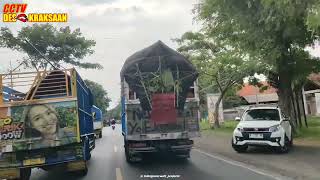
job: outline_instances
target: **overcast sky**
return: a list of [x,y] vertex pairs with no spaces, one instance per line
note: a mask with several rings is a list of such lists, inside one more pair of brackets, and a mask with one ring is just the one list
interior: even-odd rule
[[[180,37],[185,31],[196,30],[198,26],[193,22],[192,8],[199,0],[40,0],[30,0],[26,1],[18,0],[1,0],[0,4],[2,9],[4,3],[28,3],[27,13],[59,13],[69,12],[68,23],[54,23],[57,27],[69,25],[73,29],[80,28],[85,37],[96,40],[95,53],[89,57],[85,57],[84,61],[95,62],[102,64],[105,68],[102,70],[88,70],[78,69],[83,78],[95,81],[103,85],[112,100],[111,107],[115,106],[118,102],[120,98],[120,71],[125,59],[135,52],[152,44],[158,40],[162,41],[174,49],[177,45],[170,39]],[[0,71],[5,72],[8,68],[11,59],[13,66],[16,64],[17,59],[21,59],[22,55],[7,49],[0,49]],[[30,23],[24,23],[20,22],[14,23],[3,23],[1,18],[1,27],[8,26],[15,32],[23,26],[30,25]]]

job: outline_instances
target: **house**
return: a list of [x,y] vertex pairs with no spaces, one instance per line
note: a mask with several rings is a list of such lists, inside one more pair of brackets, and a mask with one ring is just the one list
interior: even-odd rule
[[302,90],[304,101],[305,113],[309,115],[315,115],[320,116],[320,74],[317,74],[313,73],[308,76],[308,80],[309,80],[304,86]]
[[[313,73],[308,76],[306,83],[302,89],[304,104],[305,113],[308,115],[320,116],[320,73],[318,74]],[[268,86],[270,87],[266,90],[261,92],[259,88],[255,86],[247,84],[244,85],[237,93],[237,94],[245,99],[249,104],[268,103],[277,103],[278,101],[277,89],[276,89],[272,87],[266,82],[262,82],[263,86]]]
[[274,103],[278,102],[278,100],[277,89],[276,89],[272,87],[266,82],[260,82],[264,85],[262,86],[268,86],[268,89],[264,90],[265,91],[260,91],[260,88],[249,84],[247,83],[236,93],[243,98],[250,104],[272,103]]
[[267,82],[261,82],[264,86],[268,86],[267,90],[261,91],[258,87],[251,85],[247,83],[237,92],[237,95],[242,97],[245,101],[246,100],[249,105],[244,105],[242,106],[236,107],[229,109],[224,109],[223,112],[223,116],[225,120],[230,120],[235,118],[236,117],[240,117],[243,113],[249,106],[250,105],[254,104],[258,104],[277,103],[278,99],[277,90],[269,85]]

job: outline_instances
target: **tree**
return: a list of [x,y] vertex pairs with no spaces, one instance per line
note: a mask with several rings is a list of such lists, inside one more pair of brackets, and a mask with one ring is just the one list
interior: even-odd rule
[[107,92],[103,87],[103,86],[93,81],[89,80],[85,80],[85,84],[88,86],[91,91],[93,95],[93,101],[94,105],[95,105],[101,110],[104,115],[107,113],[107,108],[109,107],[109,103],[111,102],[110,98],[108,98],[108,96]]
[[118,120],[121,119],[121,107],[119,103],[117,106],[112,109],[110,109],[107,113],[107,118],[110,119],[114,118]]
[[240,86],[235,86],[229,89],[226,93],[223,99],[223,108],[227,108],[225,109],[237,107],[243,105],[248,105],[248,102],[243,98],[238,95],[237,96],[237,91],[241,89],[239,88],[243,86],[238,85]]
[[174,39],[179,45],[178,51],[179,51],[189,57],[198,70],[200,74],[200,79],[205,80],[208,86],[212,85],[217,87],[218,91],[220,95],[215,105],[214,116],[214,127],[220,127],[219,122],[219,106],[224,96],[230,88],[237,84],[242,84],[245,77],[249,76],[253,76],[259,69],[259,63],[252,58],[247,55],[242,53],[235,48],[228,44],[222,43],[217,43],[208,33],[204,32],[187,32],[179,39]]
[[300,0],[238,0],[203,0],[201,4],[196,8],[197,18],[204,23],[204,28],[215,38],[228,43],[251,55],[258,57],[261,62],[268,64],[271,69],[267,75],[269,80],[274,87],[278,89],[279,104],[286,115],[294,119],[294,108],[292,88],[296,79],[302,79],[301,74],[305,75],[313,71],[318,72],[318,61],[310,56],[305,47],[310,46],[319,39],[320,29],[319,22],[315,22],[319,17],[319,1],[315,0],[304,1]]
[[79,28],[72,31],[69,26],[58,29],[49,24],[34,24],[31,26],[23,27],[17,34],[16,36],[12,33],[10,29],[6,27],[2,27],[0,30],[0,47],[5,48],[10,48],[10,49],[25,53],[26,55],[21,62],[26,68],[46,69],[51,65],[57,68],[61,68],[61,64],[65,63],[83,68],[95,68],[102,69],[101,65],[96,63],[82,62],[81,60],[88,55],[93,54],[92,48],[96,45],[94,40],[89,40],[82,36]]

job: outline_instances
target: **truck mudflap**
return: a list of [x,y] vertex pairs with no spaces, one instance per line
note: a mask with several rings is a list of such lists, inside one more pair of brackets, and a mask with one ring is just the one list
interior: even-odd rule
[[3,179],[8,180],[18,180],[16,179],[23,180],[29,180],[31,175],[31,168],[8,168],[6,169],[1,169],[0,172],[0,179],[3,180]]
[[87,170],[87,162],[85,161],[74,161],[76,162],[71,162],[67,163],[67,171],[72,172],[82,170]]
[[20,170],[17,168],[9,168],[7,169],[0,169],[0,179],[16,179],[20,177]]

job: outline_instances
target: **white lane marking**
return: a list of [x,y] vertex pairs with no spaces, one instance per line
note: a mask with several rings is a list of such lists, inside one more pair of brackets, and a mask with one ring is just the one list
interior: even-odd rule
[[123,180],[122,174],[121,173],[121,169],[120,168],[116,168],[116,180]]
[[117,152],[117,147],[118,146],[114,145],[114,152]]
[[289,179],[291,178],[285,177],[278,177],[274,175],[268,174],[257,169],[253,167],[247,167],[249,166],[245,164],[240,162],[228,160],[218,156],[210,154],[199,149],[194,148],[194,150],[205,155],[215,159],[217,159],[221,161],[223,161],[229,164],[240,167],[247,169],[256,173],[262,175],[273,178],[274,179],[279,180],[283,180],[283,178]]

